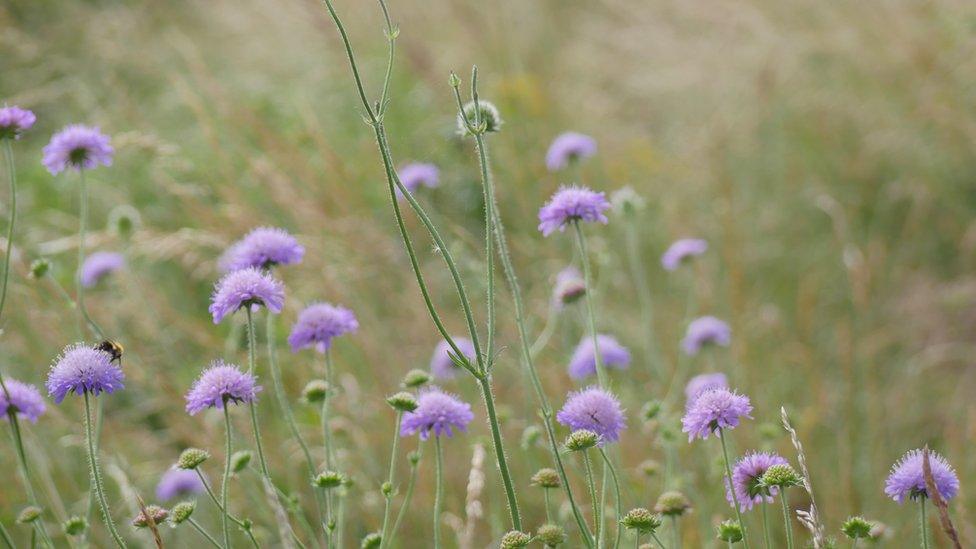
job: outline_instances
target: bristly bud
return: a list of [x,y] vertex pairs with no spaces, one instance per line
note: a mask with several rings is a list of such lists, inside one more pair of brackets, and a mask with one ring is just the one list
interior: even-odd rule
[[855,516],[847,519],[843,524],[841,530],[844,534],[846,536],[851,539],[862,539],[871,537],[872,524],[860,516]]
[[565,443],[565,447],[571,451],[582,451],[594,447],[599,443],[600,439],[599,435],[591,430],[581,429],[570,434]]
[[786,488],[801,485],[803,479],[789,464],[778,464],[769,467],[760,479],[760,485],[764,487],[771,487]]
[[401,383],[406,388],[418,388],[428,383],[431,379],[430,374],[426,371],[418,369],[412,369],[405,375]]
[[662,521],[659,515],[653,514],[645,508],[636,508],[627,512],[620,522],[625,528],[638,531],[636,532],[643,534],[655,532],[661,525]]
[[177,467],[186,470],[194,470],[210,458],[210,454],[205,450],[197,448],[187,448],[180,455],[177,462]]
[[541,429],[536,425],[530,425],[524,429],[521,439],[521,446],[523,450],[527,450],[535,446],[541,437]]
[[[463,118],[460,112],[457,118],[458,133],[463,136],[471,134],[464,120],[465,120],[480,133],[498,132],[503,123],[498,110],[492,103],[479,99],[478,104],[478,113],[476,113],[474,100],[464,105],[463,110]],[[480,128],[477,126],[480,120]]]
[[374,532],[366,535],[363,539],[361,543],[361,549],[374,549],[380,547],[382,541],[382,537],[380,533]]
[[65,521],[62,525],[62,529],[67,536],[76,536],[80,535],[86,531],[88,527],[88,523],[84,518],[77,516],[72,516]]
[[40,258],[33,261],[30,266],[30,277],[38,280],[43,278],[50,272],[51,266],[50,261],[44,258]]
[[646,460],[638,466],[641,473],[648,477],[652,477],[658,474],[660,467],[659,463],[654,460]]
[[739,523],[733,520],[725,520],[717,526],[717,536],[719,540],[732,544],[740,542],[743,538],[742,529]]
[[313,485],[314,485],[320,488],[331,489],[337,488],[343,485],[346,481],[346,477],[340,473],[335,471],[325,471],[317,475],[313,480]]
[[132,520],[132,525],[138,528],[148,527],[151,523],[157,525],[161,524],[166,521],[169,515],[168,511],[156,505],[148,505]]
[[312,380],[303,388],[302,396],[305,401],[312,404],[317,404],[324,401],[330,389],[329,384],[323,380]]
[[138,211],[133,207],[129,205],[118,205],[109,212],[108,219],[109,229],[119,236],[124,239],[130,238],[134,231],[138,229],[141,225],[141,217]]
[[658,513],[668,516],[680,516],[686,513],[691,507],[690,501],[684,494],[678,491],[668,491],[661,494],[656,502],[654,510]]
[[185,501],[177,504],[170,509],[170,521],[176,525],[181,524],[191,517],[195,509],[195,501]]
[[610,199],[614,209],[623,214],[627,215],[631,215],[643,209],[646,205],[645,199],[641,196],[630,186],[625,186],[612,193]]
[[641,415],[644,421],[650,421],[656,418],[662,410],[662,403],[657,400],[650,400],[642,408]]
[[557,471],[550,468],[544,468],[537,471],[531,478],[531,483],[536,486],[546,489],[559,488],[561,485],[561,480]]
[[537,538],[544,546],[549,548],[556,547],[562,544],[566,541],[566,534],[563,528],[554,524],[545,524],[538,529],[537,534]]
[[460,78],[453,72],[452,71],[449,77],[449,85],[451,88],[455,88],[460,86],[461,82]]
[[36,506],[26,506],[19,514],[16,520],[18,523],[25,524],[33,523],[35,521],[42,515],[42,509]]
[[246,450],[242,450],[233,453],[231,457],[231,468],[232,472],[237,473],[245,469],[249,464],[252,458],[252,453]]
[[532,539],[530,535],[521,531],[513,530],[505,534],[502,538],[500,544],[500,549],[516,549],[528,546]]
[[419,452],[415,451],[412,451],[407,454],[407,459],[411,466],[416,466],[419,462],[421,457]]
[[394,491],[393,485],[388,481],[384,481],[381,486],[381,493],[387,498],[392,496]]
[[386,401],[391,407],[400,412],[412,412],[416,410],[418,406],[417,398],[413,394],[406,392],[399,392],[387,398]]

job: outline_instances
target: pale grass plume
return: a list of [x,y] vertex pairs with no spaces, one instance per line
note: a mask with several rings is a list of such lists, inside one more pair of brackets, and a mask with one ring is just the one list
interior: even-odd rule
[[459,549],[473,549],[475,545],[474,541],[477,524],[484,516],[484,511],[481,498],[485,485],[484,463],[486,452],[483,444],[477,442],[473,447],[465,500],[465,516],[464,520],[454,515],[448,515],[444,519],[456,533]]
[[814,549],[824,549],[828,546],[825,531],[815,500],[806,461],[806,457],[801,443],[795,430],[790,423],[785,407],[781,407],[781,417],[783,426],[790,435],[790,439],[797,453],[797,457],[802,476],[802,485],[810,498],[810,506],[808,510],[796,510],[797,518],[804,527],[811,532]]

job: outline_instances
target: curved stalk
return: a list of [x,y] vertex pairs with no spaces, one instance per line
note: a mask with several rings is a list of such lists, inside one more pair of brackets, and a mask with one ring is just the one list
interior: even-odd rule
[[191,517],[186,520],[194,529],[204,537],[215,547],[219,549],[223,547],[198,523]]
[[[16,450],[19,468],[23,479],[25,491],[30,505],[40,507],[37,497],[32,485],[28,463],[19,424],[19,419],[13,406],[8,406],[7,414],[11,429],[11,438]],[[49,536],[44,526],[42,519],[38,519],[33,522],[34,529],[42,542],[47,547],[54,547],[53,542]],[[7,395],[7,402],[11,401]]]
[[422,447],[418,445],[417,455],[418,459],[417,463],[410,463],[411,469],[407,487],[401,507],[390,531],[390,540],[395,539],[396,534],[410,504],[414,490]]
[[123,549],[127,547],[116,528],[110,513],[110,509],[105,494],[94,439],[93,421],[89,393],[84,390],[85,424],[91,480],[106,526],[116,544]]
[[598,338],[593,301],[594,289],[592,283],[590,264],[585,238],[580,225],[578,221],[572,221],[575,233],[577,246],[583,268],[584,280],[586,291],[584,297],[586,307],[588,328],[593,344],[596,369],[600,387],[609,388],[607,374],[599,348]]
[[[595,532],[595,539],[600,540],[602,535],[602,520],[599,506],[599,502],[597,498],[594,477],[588,453],[584,449],[583,453],[584,470],[592,506],[592,512],[594,520]],[[599,541],[597,546],[599,548]]]
[[[3,278],[0,287],[0,320],[2,320],[2,314],[6,299],[10,267],[13,245],[13,238],[17,212],[17,188],[16,173],[12,148],[11,139],[1,139],[4,143],[4,150],[6,162],[8,169],[10,196],[10,207],[9,222],[6,237],[6,248],[4,256]],[[0,375],[0,386],[6,395],[6,387]]]

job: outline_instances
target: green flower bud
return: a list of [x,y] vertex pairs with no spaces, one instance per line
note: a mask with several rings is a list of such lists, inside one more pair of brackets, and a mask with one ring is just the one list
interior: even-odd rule
[[382,483],[381,488],[382,493],[385,497],[389,497],[393,495],[394,488],[392,484],[388,481]]
[[186,470],[194,470],[206,461],[211,457],[207,451],[197,448],[188,448],[183,451],[179,457],[177,463],[178,468]]
[[545,524],[538,529],[537,534],[537,538],[544,546],[549,548],[556,547],[562,544],[566,541],[566,534],[563,528],[554,524]]
[[582,451],[593,447],[597,445],[600,439],[598,434],[589,430],[581,429],[570,434],[565,443],[565,447],[571,451]]
[[453,88],[459,87],[461,82],[460,78],[453,72],[452,71],[449,77],[449,86]]
[[786,488],[801,485],[803,479],[789,464],[779,464],[769,467],[760,479],[760,485],[764,487],[771,487]]
[[849,539],[859,539],[868,538],[871,536],[872,524],[860,516],[854,516],[847,519],[843,524],[841,530]]
[[191,517],[195,509],[195,501],[185,501],[177,504],[170,509],[170,519],[173,524],[181,524]]
[[313,485],[314,485],[320,488],[329,489],[337,488],[346,483],[346,477],[340,473],[335,471],[325,471],[317,475],[313,480]]
[[660,527],[662,523],[660,516],[653,514],[645,508],[636,508],[629,511],[619,522],[627,529],[635,530],[641,534],[651,533],[656,531]]
[[141,217],[138,210],[128,205],[119,205],[112,209],[108,216],[108,223],[110,230],[124,239],[131,237],[132,233],[141,226]]
[[743,539],[742,529],[738,522],[731,520],[725,520],[717,526],[717,535],[718,539],[727,543],[738,543]]
[[386,399],[387,403],[396,410],[400,412],[412,412],[418,408],[418,402],[416,398],[413,394],[406,392],[400,392],[391,396]]
[[514,549],[526,547],[532,541],[532,537],[528,534],[517,530],[513,530],[505,534],[502,538],[500,544],[500,549]]
[[242,450],[233,453],[231,457],[231,468],[232,472],[237,473],[245,469],[249,464],[252,458],[252,453],[247,450]]
[[561,485],[561,480],[557,471],[550,468],[544,468],[537,471],[531,478],[531,483],[536,486],[546,489],[559,488]]
[[524,429],[521,439],[521,446],[523,450],[528,450],[536,445],[541,437],[542,431],[537,425],[530,425]]
[[77,536],[85,532],[88,527],[87,521],[83,518],[78,516],[72,516],[62,524],[62,529],[67,536]]
[[411,466],[415,466],[419,463],[421,456],[419,452],[415,451],[412,451],[407,454],[407,459]]
[[658,513],[668,516],[681,516],[691,508],[690,502],[684,494],[678,491],[667,491],[660,495],[655,505],[654,510]]
[[326,381],[322,380],[313,380],[308,382],[304,388],[302,394],[303,399],[308,403],[315,404],[323,402],[328,394],[330,387]]
[[47,259],[40,258],[33,261],[30,266],[30,276],[35,279],[42,279],[50,272],[51,264]]
[[658,474],[660,467],[659,463],[654,460],[646,460],[638,466],[639,471],[643,474],[648,477],[652,477]]
[[[471,134],[465,122],[465,118],[474,129],[480,133],[498,132],[503,123],[498,110],[492,103],[479,99],[477,106],[477,114],[474,101],[469,102],[463,106],[463,116],[459,113],[457,119],[458,133],[463,136]],[[478,125],[480,121],[480,128]]]
[[33,523],[35,521],[42,515],[42,508],[35,506],[26,506],[19,514],[16,520],[18,523],[25,524]]
[[138,528],[142,528],[147,527],[151,524],[158,525],[166,521],[169,515],[168,511],[156,505],[148,505],[132,521],[132,525]]
[[382,541],[382,537],[380,533],[374,532],[366,535],[363,539],[361,543],[361,549],[374,549],[380,547]]
[[650,421],[656,418],[662,410],[662,403],[657,400],[651,400],[644,404],[642,408],[641,415],[644,421]]
[[407,388],[418,388],[428,383],[432,379],[429,373],[423,370],[417,369],[412,369],[405,375],[402,381],[402,385]]

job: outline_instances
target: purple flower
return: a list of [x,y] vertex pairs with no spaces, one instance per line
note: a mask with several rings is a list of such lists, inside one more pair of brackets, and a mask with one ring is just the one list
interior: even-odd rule
[[661,256],[661,263],[664,268],[669,271],[675,271],[687,260],[693,257],[703,254],[709,246],[705,240],[688,238],[675,241]]
[[586,291],[585,279],[576,267],[568,266],[557,274],[553,292],[553,302],[558,308],[574,302],[584,295]]
[[241,239],[230,246],[221,258],[219,262],[221,269],[224,273],[251,267],[265,269],[278,265],[296,264],[301,262],[305,253],[305,248],[299,244],[293,236],[283,229],[272,227],[260,227],[252,230]]
[[688,381],[685,390],[687,405],[690,405],[697,396],[707,390],[715,388],[728,388],[728,383],[727,376],[723,373],[708,373],[695,376]]
[[738,426],[741,418],[751,418],[750,414],[752,407],[749,398],[724,388],[713,388],[699,394],[697,398],[689,405],[682,420],[683,427],[682,431],[688,433],[690,442],[696,438],[706,439],[711,434],[718,429],[732,429]]
[[[446,340],[441,340],[436,346],[430,361],[430,369],[433,376],[439,379],[450,379],[455,377],[459,370],[451,358],[450,353],[454,351]],[[457,346],[468,360],[476,360],[476,351],[472,342],[468,339],[464,337],[456,337],[452,338]]]
[[[410,163],[400,168],[397,173],[399,179],[406,189],[412,194],[422,185],[430,188],[437,187],[439,183],[439,170],[436,165],[428,163]],[[398,187],[396,191],[398,198],[402,198],[402,194]]]
[[601,438],[601,444],[617,441],[621,430],[625,428],[626,420],[619,401],[611,392],[598,387],[592,386],[569,394],[563,407],[557,414],[556,418],[560,423],[569,427],[572,431],[587,430],[597,433]]
[[86,258],[80,269],[79,275],[82,286],[86,288],[91,288],[95,286],[105,277],[125,267],[125,259],[123,255],[118,253],[101,251],[93,253]]
[[714,344],[726,347],[731,343],[731,331],[728,325],[723,321],[711,316],[705,316],[696,319],[691,322],[687,329],[686,335],[682,342],[682,347],[687,355],[692,356],[696,355],[705,345]]
[[164,501],[173,499],[180,497],[190,496],[203,493],[205,488],[196,471],[173,468],[166,471],[161,478],[156,489],[156,496],[157,500]]
[[32,127],[36,121],[36,116],[32,111],[20,108],[16,106],[0,108],[0,139],[8,138],[19,139],[22,133],[26,131]]
[[55,175],[69,168],[77,170],[96,168],[99,164],[111,166],[114,150],[110,143],[109,137],[101,133],[99,129],[82,125],[69,125],[54,135],[49,143],[43,150],[43,164],[51,174]]
[[[583,379],[596,373],[596,364],[593,338],[588,335],[581,339],[572,356],[568,365],[568,374],[574,379]],[[597,334],[597,343],[603,365],[608,368],[627,369],[631,360],[631,355],[628,349],[620,344],[616,339],[609,335]]]
[[293,352],[310,347],[314,347],[320,352],[324,352],[330,347],[332,339],[347,333],[355,332],[359,326],[358,322],[353,312],[347,308],[326,303],[315,303],[305,308],[299,315],[288,338],[288,342]]
[[[920,448],[908,452],[897,462],[893,466],[885,484],[885,494],[898,503],[903,503],[906,498],[915,499],[919,497],[928,497],[923,471],[923,452]],[[959,480],[954,470],[944,457],[935,452],[929,451],[929,463],[933,479],[936,487],[943,499],[950,500],[957,494],[959,487]]]
[[4,383],[9,394],[9,401],[1,388],[0,391],[0,415],[6,418],[12,406],[13,412],[35,423],[41,415],[45,412],[46,406],[40,393],[36,387],[19,381],[7,378]]
[[435,385],[420,392],[417,399],[418,407],[412,412],[407,412],[403,415],[400,436],[409,436],[419,432],[421,440],[427,440],[432,430],[437,437],[445,433],[448,437],[453,436],[454,429],[464,432],[474,417],[470,405],[460,400],[454,395],[444,392]]
[[540,210],[538,216],[540,222],[538,228],[545,237],[557,230],[563,231],[569,223],[577,221],[608,223],[608,219],[603,213],[611,207],[603,192],[595,192],[586,187],[574,186],[562,186]]
[[[787,460],[780,456],[769,452],[753,452],[747,454],[738,461],[732,469],[732,482],[741,512],[749,511],[755,504],[764,502],[773,503],[773,496],[777,495],[779,489],[775,487],[767,488],[760,486],[761,477],[772,465],[788,465]],[[727,475],[723,480],[726,487],[726,498],[730,505],[734,505],[732,494],[728,487]]]
[[120,367],[112,361],[112,356],[103,351],[95,349],[83,343],[76,343],[65,348],[50,369],[46,386],[49,394],[56,403],[61,403],[67,394],[71,392],[81,395],[87,392],[96,396],[103,392],[110,393],[123,388],[124,375]]
[[546,156],[546,165],[549,171],[554,172],[565,168],[574,161],[579,161],[594,155],[597,149],[597,144],[593,138],[576,132],[566,132],[556,137],[548,149]]
[[223,408],[224,400],[237,404],[254,402],[257,398],[257,393],[263,388],[256,385],[256,378],[251,374],[241,371],[237,366],[228,364],[220,360],[215,360],[201,375],[185,396],[187,413],[193,415],[207,408]]
[[252,267],[231,272],[227,274],[217,283],[213,292],[209,309],[215,324],[219,323],[224,317],[235,312],[243,307],[252,307],[263,305],[274,314],[280,313],[284,303],[284,287],[282,283],[258,269]]

